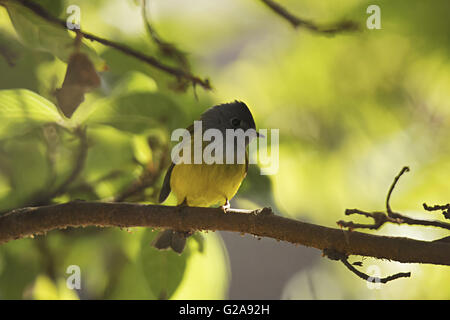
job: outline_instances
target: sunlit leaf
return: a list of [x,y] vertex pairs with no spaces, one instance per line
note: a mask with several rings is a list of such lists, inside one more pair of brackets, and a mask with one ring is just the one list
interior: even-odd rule
[[139,163],[144,164],[144,165],[150,162],[152,158],[152,152],[149,146],[149,144],[145,136],[139,136],[135,135],[133,139],[134,156]]
[[136,71],[129,71],[115,86],[112,95],[129,94],[133,92],[157,92],[157,85],[155,81],[150,77],[143,73]]
[[31,91],[23,89],[12,89],[10,90],[0,90],[0,140],[23,134],[35,128],[48,123],[63,123],[63,119],[57,110],[54,104],[37,94]]
[[99,124],[112,126],[120,130],[132,133],[140,134],[152,129],[161,127],[165,128],[174,129],[180,125],[180,108],[171,99],[164,95],[157,93],[152,93],[138,92],[124,95],[108,97],[100,100],[88,110],[79,109],[73,116],[74,121],[88,125],[97,125]]
[[39,253],[36,249],[31,239],[22,239],[10,243],[4,244],[0,247],[0,299],[21,299],[28,294],[32,287],[34,280],[42,270],[42,266],[39,260]]
[[[7,1],[5,5],[13,25],[17,33],[20,37],[24,44],[35,50],[39,50],[49,52],[56,56],[63,61],[67,63],[74,49],[74,39],[70,36],[69,31],[61,26],[51,23],[38,16],[29,9],[13,1]],[[95,51],[84,43],[82,43],[80,50],[88,55],[98,69],[102,71],[105,67],[103,60],[99,58]]]
[[189,239],[187,245],[192,252],[187,261],[187,266],[183,280],[172,298],[175,299],[227,299],[230,277],[230,268],[229,264],[228,253],[222,239],[218,233],[208,232],[209,233],[196,234],[197,239],[201,237],[201,244],[194,239]]
[[157,299],[166,299],[170,298],[180,284],[183,277],[186,266],[186,260],[189,254],[187,250],[180,255],[172,251],[159,251],[150,245],[155,235],[151,230],[147,230],[142,238],[140,259],[147,284]]
[[[38,135],[31,135],[24,138],[7,140],[1,148],[2,152],[0,155],[0,168],[7,177],[10,184],[9,192],[0,199],[0,210],[12,209],[17,206],[20,206],[31,200],[39,191],[46,190],[49,177],[49,171],[48,164],[46,160],[44,144]],[[15,191],[20,189],[20,193]]]
[[88,129],[88,134],[90,145],[85,167],[82,174],[82,179],[91,184],[99,198],[114,196],[133,181],[138,176],[135,172],[137,165],[134,160],[133,137],[112,127],[106,126],[101,126],[96,128]]
[[36,279],[33,288],[33,298],[39,300],[56,300],[60,299],[67,300],[74,300],[78,299],[78,297],[74,290],[69,289],[66,285],[64,279],[60,279],[56,284],[48,277],[43,275],[39,275]]

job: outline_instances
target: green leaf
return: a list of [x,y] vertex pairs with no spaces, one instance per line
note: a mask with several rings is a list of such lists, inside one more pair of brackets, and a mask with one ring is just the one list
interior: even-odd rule
[[110,197],[116,195],[128,185],[137,177],[135,171],[138,166],[134,161],[133,137],[128,134],[107,126],[102,126],[88,129],[88,134],[90,145],[88,154],[82,176],[83,180],[91,184],[99,198]]
[[[209,232],[207,233],[197,233],[189,238],[185,251],[189,250],[190,254],[187,263],[187,267],[182,282],[171,299],[175,300],[194,299],[226,299],[229,290],[230,274],[230,268],[227,250],[219,233],[217,232]],[[200,237],[204,238],[201,245],[195,240],[194,236]],[[203,247],[201,253],[199,250]]]
[[[74,50],[74,38],[70,35],[68,30],[59,25],[54,24],[49,22],[37,15],[29,9],[9,0],[5,5],[12,23],[17,33],[24,44],[32,49],[49,52],[56,56],[63,61],[67,63]],[[87,54],[93,63],[97,70],[102,70],[105,66],[104,61],[97,55],[96,51],[84,43],[82,43],[80,48],[81,52]]]
[[18,240],[15,240],[1,246],[0,251],[0,300],[11,299],[23,299],[25,295],[25,291],[33,284],[34,280],[42,270],[42,266],[39,261],[39,252],[31,239],[22,239]]
[[189,250],[186,250],[180,255],[172,251],[160,251],[154,248],[150,245],[156,234],[150,230],[146,230],[141,240],[141,246],[140,259],[147,284],[154,295],[158,299],[167,299],[171,297],[178,287],[183,278],[186,267],[186,262],[189,255]]
[[203,253],[205,249],[205,239],[203,235],[199,232],[195,233],[191,236],[191,239],[195,240],[195,241],[197,244],[198,248],[198,252]]
[[141,72],[135,71],[130,71],[123,76],[114,86],[114,88],[111,94],[117,96],[124,94],[128,94],[136,92],[157,92],[157,85],[154,79]]
[[58,17],[65,13],[66,6],[65,1],[66,0],[33,0],[36,2],[51,14],[56,17]]
[[142,134],[151,129],[156,128],[165,128],[174,129],[180,126],[179,120],[183,118],[182,110],[168,97],[159,93],[140,92],[136,92],[130,94],[110,97],[99,100],[87,109],[82,106],[79,108],[72,118],[74,122],[90,125],[100,124],[112,126],[122,131],[138,134]]
[[55,105],[41,96],[31,91],[24,89],[13,89],[11,90],[0,90],[0,140],[11,137],[24,134],[37,127],[50,123],[56,123],[63,124],[64,120],[57,110]]
[[3,186],[0,187],[0,211],[6,211],[15,208],[24,206],[30,202],[45,196],[63,182],[72,171],[75,164],[74,161],[78,155],[79,145],[79,140],[69,131],[56,125],[47,125],[42,128],[37,128],[26,134],[21,136],[4,140],[0,142],[0,171],[3,177],[2,181]]
[[7,177],[9,184],[9,192],[0,199],[0,211],[8,210],[21,206],[35,196],[38,191],[47,187],[49,171],[45,153],[46,151],[42,140],[37,132],[34,132],[29,135],[24,136],[19,139],[11,139],[2,143],[0,157],[0,169]]
[[68,288],[66,283],[65,278],[60,278],[56,281],[52,280],[48,276],[41,274],[36,279],[34,283],[32,294],[33,298],[37,300],[77,300],[79,299],[76,291]]

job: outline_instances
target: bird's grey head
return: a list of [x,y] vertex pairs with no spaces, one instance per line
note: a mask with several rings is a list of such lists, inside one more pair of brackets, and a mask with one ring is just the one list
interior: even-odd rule
[[235,101],[233,102],[219,105],[212,107],[204,112],[201,117],[202,123],[204,129],[209,129],[213,128],[218,129],[225,133],[226,129],[241,129],[245,131],[252,129],[256,130],[255,122],[251,113],[249,109],[246,104],[240,101]]

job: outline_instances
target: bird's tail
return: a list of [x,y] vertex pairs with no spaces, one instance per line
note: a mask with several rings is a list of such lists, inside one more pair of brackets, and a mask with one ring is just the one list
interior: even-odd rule
[[186,240],[189,235],[185,232],[180,232],[168,229],[159,233],[153,241],[152,246],[160,250],[163,250],[171,248],[176,252],[180,254],[183,252],[186,242]]

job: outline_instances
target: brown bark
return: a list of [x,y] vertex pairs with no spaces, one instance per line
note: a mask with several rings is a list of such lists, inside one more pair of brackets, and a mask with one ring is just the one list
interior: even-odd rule
[[450,265],[450,243],[443,241],[421,241],[408,238],[373,235],[359,232],[336,229],[303,222],[278,216],[265,209],[261,212],[255,211],[230,209],[226,213],[221,209],[217,208],[179,207],[122,203],[89,202],[77,201],[68,203],[39,207],[24,208],[12,211],[0,217],[0,244],[13,240],[47,232],[56,229],[71,227],[91,226],[114,227],[137,227],[170,228],[178,230],[220,230],[247,233],[262,237],[268,237],[279,240],[316,248],[321,250],[332,249],[347,255],[359,255],[398,261],[405,263],[424,263],[442,265]]

